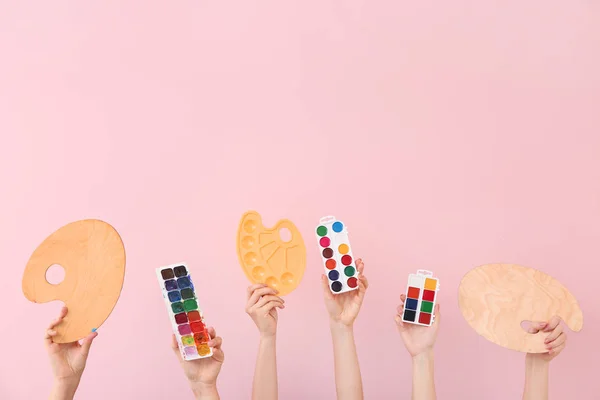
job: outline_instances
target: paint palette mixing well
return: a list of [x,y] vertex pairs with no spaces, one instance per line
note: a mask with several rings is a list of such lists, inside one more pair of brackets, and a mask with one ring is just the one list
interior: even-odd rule
[[182,357],[186,360],[192,360],[212,356],[212,349],[207,345],[210,338],[203,320],[202,312],[199,308],[194,286],[186,264],[175,264],[169,266],[156,269],[157,277],[162,290],[163,296]]
[[[261,215],[251,210],[243,215],[239,225],[237,236],[237,251],[240,264],[245,274],[252,283],[262,283],[277,290],[279,296],[287,295],[298,286],[304,274],[306,263],[306,251],[303,239],[299,231],[290,220],[280,220],[271,228],[263,227]],[[289,238],[284,234],[290,234]]]
[[406,300],[404,306],[404,311],[402,319],[405,322],[427,326],[431,326],[434,320],[434,309],[437,299],[439,287],[439,282],[437,278],[434,278],[432,272],[420,270],[415,274],[410,274],[408,280],[408,285],[406,295]]
[[325,269],[325,273],[329,280],[329,284],[330,288],[333,293],[341,293],[350,291],[358,288],[358,275],[348,236],[348,232],[342,221],[338,221],[334,216],[322,217],[316,229],[316,235]]

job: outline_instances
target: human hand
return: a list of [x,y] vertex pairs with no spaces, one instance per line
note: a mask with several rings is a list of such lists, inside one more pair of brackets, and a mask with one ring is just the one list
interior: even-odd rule
[[80,343],[77,341],[69,343],[55,343],[52,338],[57,335],[57,331],[53,329],[61,323],[68,312],[67,307],[63,307],[58,318],[51,322],[46,331],[44,340],[46,349],[49,357],[55,381],[58,383],[72,385],[77,387],[85,368],[91,345],[94,339],[99,334],[96,332],[92,332],[85,338]]
[[413,358],[417,356],[432,351],[436,340],[440,322],[440,306],[438,302],[434,309],[434,323],[430,326],[424,326],[403,322],[402,317],[404,310],[404,305],[407,297],[403,294],[400,296],[401,304],[397,309],[397,315],[395,316],[395,320],[398,330],[406,348]]
[[561,318],[557,316],[553,316],[548,322],[533,322],[529,328],[527,333],[537,334],[539,331],[549,333],[545,338],[544,342],[548,351],[547,353],[528,353],[526,357],[542,361],[549,362],[562,352],[566,345],[567,337],[560,322],[561,322]]
[[281,298],[275,295],[278,293],[275,289],[271,288],[264,284],[255,284],[247,288],[247,295],[246,312],[252,319],[258,328],[261,336],[265,338],[270,337],[274,337],[276,334],[278,317],[277,308],[283,309],[285,301]]
[[368,287],[368,281],[365,275],[363,275],[364,265],[362,259],[357,259],[356,264],[358,272],[358,289],[338,294],[333,294],[329,286],[329,282],[327,276],[323,274],[321,278],[325,305],[332,323],[337,323],[348,327],[352,326],[357,317],[363,302],[366,291]]
[[213,356],[194,360],[183,360],[178,345],[175,335],[172,335],[171,347],[178,359],[191,386],[197,397],[206,394],[212,395],[216,393],[216,382],[224,360],[224,353],[222,349],[222,337],[216,336],[216,332],[213,327],[209,327],[208,332],[210,339],[207,345],[212,348]]

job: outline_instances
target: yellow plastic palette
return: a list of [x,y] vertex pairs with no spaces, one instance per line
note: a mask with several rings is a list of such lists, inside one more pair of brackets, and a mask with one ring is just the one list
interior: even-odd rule
[[574,296],[559,281],[540,271],[512,264],[490,264],[474,268],[463,277],[459,287],[459,304],[463,317],[476,332],[490,341],[506,348],[526,353],[547,353],[544,340],[548,333],[542,332],[535,334],[528,333],[520,326],[523,321],[547,321],[554,315],[559,315],[570,329],[577,332],[583,328],[583,314]]
[[[280,220],[271,228],[263,227],[261,215],[254,211],[249,211],[243,215],[238,228],[237,237],[237,251],[240,264],[245,274],[252,283],[263,283],[277,290],[280,296],[287,295],[298,286],[304,274],[306,263],[306,251],[303,239],[299,231],[293,223],[286,219]],[[291,233],[291,239],[281,238],[282,230],[286,229]]]
[[[36,303],[43,303],[61,299],[68,308],[68,314],[56,328],[57,334],[53,340],[58,343],[69,343],[83,338],[96,329],[108,318],[119,298],[123,285],[125,270],[125,251],[123,243],[117,231],[110,225],[103,221],[90,219],[74,222],[62,227],[53,233],[38,246],[29,259],[22,279],[22,290],[27,299]],[[65,277],[61,283],[54,285],[46,280],[46,272],[54,263],[64,267]]]

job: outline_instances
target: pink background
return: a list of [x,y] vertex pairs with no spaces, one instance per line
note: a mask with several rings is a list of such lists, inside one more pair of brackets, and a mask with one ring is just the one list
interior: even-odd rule
[[153,269],[158,266],[183,260],[190,263],[207,319],[224,338],[226,362],[218,382],[223,399],[249,398],[258,333],[244,311],[246,280],[235,253],[235,230],[243,211],[256,208],[270,224],[283,216],[292,219],[302,231],[309,250],[307,271],[300,287],[289,296],[279,324],[279,372],[281,399],[334,399],[332,349],[318,280],[322,270],[312,231],[320,216],[333,213],[349,225],[354,252],[364,258],[371,287],[355,329],[366,395],[370,399],[407,398],[410,391],[410,362],[393,324],[394,311],[408,274],[420,268],[432,269],[441,279],[442,326],[436,352],[437,389],[442,399],[520,399],[523,383],[523,355],[499,348],[476,335],[462,319],[457,304],[457,284],[468,269],[487,262],[513,262],[541,269],[562,281],[577,296],[586,317],[583,332],[569,335],[568,349],[552,364],[551,395],[556,399],[596,399],[597,339],[600,335],[597,290],[600,229],[600,6],[594,1],[448,2],[419,1],[175,1],[32,2],[0,1],[0,246],[3,267],[0,380],[1,399],[45,398],[52,380],[41,339],[46,325],[55,315],[60,304],[33,305],[21,295],[21,274],[31,252],[51,232],[69,221],[96,216],[116,226],[127,245],[126,284],[114,313],[99,331],[79,393],[81,399],[192,398],[169,346],[170,328]]

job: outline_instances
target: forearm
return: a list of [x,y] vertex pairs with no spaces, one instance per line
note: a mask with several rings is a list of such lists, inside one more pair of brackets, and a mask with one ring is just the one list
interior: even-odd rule
[[549,367],[549,363],[534,354],[526,354],[525,385],[523,396],[523,400],[544,400],[548,399],[548,387]]
[[431,350],[413,357],[412,362],[412,373],[413,377],[412,388],[412,400],[436,400],[436,395],[434,377],[434,359],[433,350]]
[[79,384],[79,380],[71,382],[67,382],[55,381],[53,384],[51,392],[49,399],[52,400],[71,400],[73,399]]
[[345,326],[337,323],[331,322],[330,326],[332,335],[334,354],[335,377],[337,397],[340,400],[359,400],[363,399],[363,394],[362,381],[359,364],[352,327]]
[[252,393],[252,399],[257,400],[276,400],[278,396],[277,365],[276,360],[276,336],[270,336],[268,337],[261,337],[255,369]]

